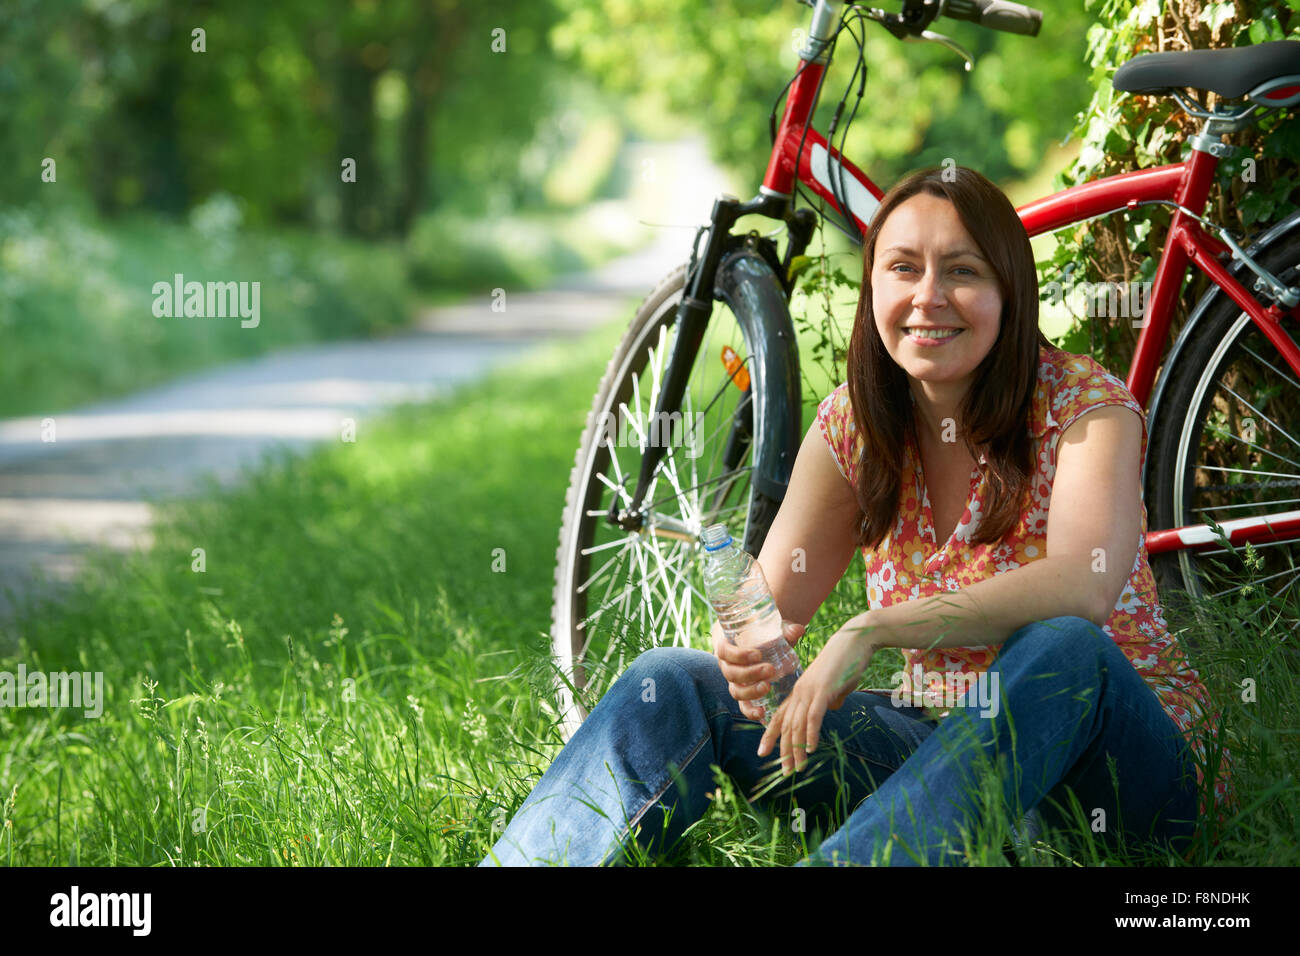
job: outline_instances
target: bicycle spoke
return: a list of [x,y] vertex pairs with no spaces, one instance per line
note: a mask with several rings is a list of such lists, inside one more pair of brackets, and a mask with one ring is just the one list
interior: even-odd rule
[[1295,479],[1300,480],[1300,474],[1257,471],[1249,469],[1231,468],[1219,466],[1213,466],[1205,464],[1200,464],[1195,467],[1203,470],[1230,473],[1237,473],[1263,477],[1277,477]]
[[[710,472],[719,467],[719,459],[723,453],[723,442],[718,442],[714,447],[714,452],[710,461]],[[726,420],[703,438],[703,442],[709,441],[715,437],[719,437],[724,428],[732,427],[732,420]],[[736,480],[732,480],[723,488],[716,489],[715,498],[720,497],[724,502]],[[697,483],[694,488],[700,488]]]
[[[1288,547],[1296,542],[1292,540],[1284,539],[1283,540],[1264,542],[1252,542],[1251,546],[1257,551],[1267,548],[1274,547]],[[1224,548],[1214,548],[1196,552],[1198,555],[1206,557],[1232,554],[1231,550]],[[1244,547],[1244,544],[1234,546],[1239,550]]]
[[[664,585],[665,591],[665,607],[672,607],[676,613],[676,607],[671,596],[676,593],[676,589],[668,581],[663,558],[657,548],[655,549],[651,549],[658,563],[657,572]],[[681,633],[685,633],[684,626],[678,614],[674,613]]]
[[[650,578],[646,564],[645,548],[639,546],[636,550],[638,566],[638,580],[640,584],[642,601],[639,613],[641,624],[641,633],[643,636],[645,623],[644,616],[646,607],[651,604],[650,587]],[[632,589],[628,588],[629,597]]]
[[[752,470],[752,466],[746,466],[723,474],[711,479],[708,479],[698,485],[683,489],[683,491],[690,491],[708,484],[714,482],[725,480],[730,477],[744,474]],[[645,507],[651,508],[673,499],[670,497],[660,499]]]
[[[731,418],[727,418],[711,433],[706,438],[706,440],[719,436],[723,429],[733,427],[733,421]],[[719,454],[721,451],[721,444],[718,444]]]
[[[604,603],[595,613],[590,615],[585,620],[574,625],[579,629],[589,631],[588,644],[591,638],[590,625],[596,622],[605,611],[615,604],[621,601],[625,601],[625,594],[621,594]],[[584,644],[583,653],[585,655],[589,646]]]
[[[652,619],[650,628],[656,634],[656,644],[663,644],[667,629],[665,626],[661,630],[661,625],[666,625],[673,607],[670,600],[665,601],[658,614]],[[686,606],[689,608],[689,601]]]
[[[613,484],[605,475],[597,473],[596,477],[611,490],[622,497],[624,505],[627,506],[631,504],[631,497],[627,494],[625,489],[621,483],[617,485]],[[600,512],[601,515],[606,512]]]
[[[614,582],[618,579],[616,575],[610,574],[610,582],[606,587],[605,592],[601,599],[601,604],[595,613],[588,616],[579,626],[583,626],[596,620],[611,605],[621,599],[621,596],[611,599],[610,594]],[[614,560],[625,561],[629,551],[636,546],[629,540],[625,542],[628,546],[616,554]],[[589,580],[583,585],[584,589],[590,584]]]
[[697,523],[691,513],[692,502],[686,497],[677,480],[676,467],[676,461],[669,455],[665,455],[665,459],[670,461],[663,473],[676,492],[676,498],[683,513],[683,520],[687,522],[689,526],[698,527]]
[[736,369],[724,380],[703,412],[706,414],[712,406],[721,396],[726,390],[727,386],[734,384],[735,378],[739,375],[740,371],[746,368],[748,361],[748,356],[738,364]]
[[1268,454],[1286,463],[1300,468],[1300,463],[1292,460],[1276,452],[1252,442],[1248,442],[1244,439],[1236,435],[1225,431],[1221,437],[1231,438],[1232,440],[1264,454]]
[[[689,389],[686,395],[685,408],[682,430],[683,444],[689,442],[691,451],[697,451],[699,447],[696,443],[697,437],[694,433],[695,429],[693,413],[693,404]],[[689,465],[690,475],[689,480],[693,486],[699,482],[699,473],[697,465],[697,455],[686,454]],[[697,514],[703,510],[700,504],[696,501],[696,508]]]
[[1300,498],[1290,499],[1271,500],[1267,502],[1252,501],[1243,503],[1200,507],[1189,509],[1193,512],[1225,511],[1233,509],[1248,508],[1257,509],[1263,505],[1282,505],[1296,503],[1300,503]]
[[[629,620],[627,610],[630,593],[633,587],[630,581],[620,594],[616,596],[597,612],[596,617],[588,618],[585,624],[592,624],[598,616],[615,604],[620,604],[620,614],[618,619],[626,630]],[[583,658],[587,658],[590,652],[590,643],[596,632],[587,627],[589,637],[583,648]],[[603,660],[607,662],[610,654],[619,642],[611,637]]]
[[617,539],[601,545],[594,546],[580,550],[580,554],[585,556],[614,547],[624,544],[624,539]]
[[[1262,578],[1255,579],[1251,584],[1259,584],[1292,572],[1296,569],[1288,569]],[[1214,600],[1231,593],[1240,590],[1240,586],[1209,595],[1210,600]]]
[[[618,552],[608,560],[584,582],[576,588],[576,593],[584,593],[591,583],[597,579],[611,564],[620,559],[622,552]],[[626,538],[617,543],[626,543],[628,539]],[[586,554],[592,553],[587,550]]]
[[1297,571],[1290,580],[1277,590],[1272,593],[1271,597],[1277,599],[1294,584],[1300,579],[1300,570],[1292,569]]
[[1274,428],[1288,439],[1295,446],[1300,447],[1300,443],[1293,437],[1281,426],[1255,407],[1254,405],[1238,394],[1229,386],[1221,382],[1219,383],[1222,387],[1250,409],[1263,418]]
[[617,456],[611,448],[610,461],[614,469],[617,486],[611,485],[604,475],[598,473],[596,477],[605,484],[615,490],[621,495],[625,509],[631,507],[632,499],[626,490],[627,480],[623,473]]
[[1242,349],[1253,357],[1261,364],[1265,366],[1278,375],[1286,380],[1296,390],[1300,391],[1300,384],[1285,371],[1278,368],[1247,346],[1243,345]]

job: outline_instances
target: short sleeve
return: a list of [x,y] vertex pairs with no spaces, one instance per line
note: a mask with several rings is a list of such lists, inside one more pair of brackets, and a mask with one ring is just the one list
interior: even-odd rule
[[830,452],[840,473],[852,484],[856,467],[856,429],[846,383],[840,385],[818,405],[817,420]]
[[1124,383],[1089,356],[1065,354],[1061,368],[1062,376],[1055,388],[1052,398],[1051,416],[1058,425],[1061,435],[1083,415],[1104,406],[1119,405],[1132,409],[1142,422],[1145,445],[1146,420],[1144,411]]

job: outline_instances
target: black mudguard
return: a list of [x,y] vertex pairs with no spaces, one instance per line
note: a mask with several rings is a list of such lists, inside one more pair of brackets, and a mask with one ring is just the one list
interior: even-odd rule
[[755,401],[754,434],[757,440],[751,481],[758,491],[778,502],[783,500],[803,434],[801,389],[797,340],[787,301],[787,291],[767,258],[750,248],[741,248],[724,255],[715,277],[715,297],[727,303],[741,326],[751,353],[748,364]]

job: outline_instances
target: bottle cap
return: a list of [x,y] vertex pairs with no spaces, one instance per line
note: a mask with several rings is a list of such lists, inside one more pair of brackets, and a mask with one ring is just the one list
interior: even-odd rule
[[715,524],[705,529],[701,534],[701,540],[707,552],[713,552],[729,545],[733,540],[725,524]]

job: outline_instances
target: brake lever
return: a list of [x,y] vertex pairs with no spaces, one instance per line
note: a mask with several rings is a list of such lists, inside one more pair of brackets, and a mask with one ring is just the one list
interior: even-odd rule
[[910,35],[906,39],[910,40],[915,39],[924,40],[938,43],[950,49],[962,57],[965,62],[965,72],[973,71],[974,58],[965,48],[949,37],[929,30],[924,30],[918,35]]
[[973,71],[974,59],[972,54],[951,38],[924,28],[918,33],[897,14],[891,14],[879,9],[857,7],[865,18],[878,22],[898,38],[905,40],[921,40],[938,43],[949,48],[963,59],[965,72]]

